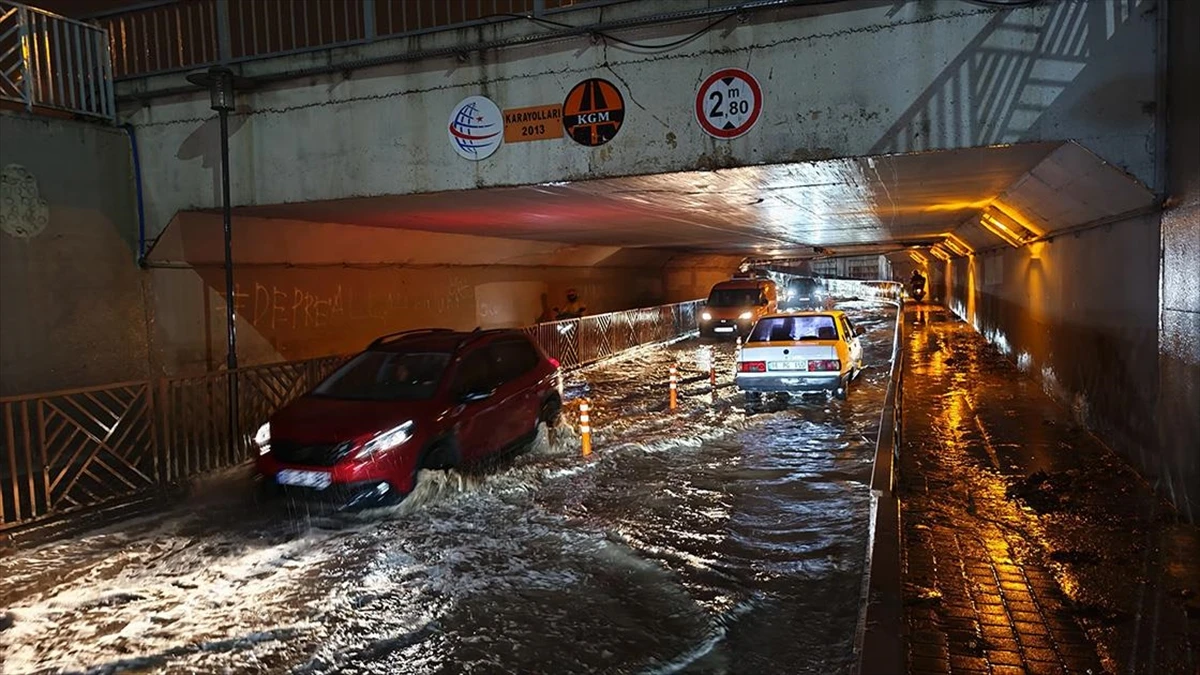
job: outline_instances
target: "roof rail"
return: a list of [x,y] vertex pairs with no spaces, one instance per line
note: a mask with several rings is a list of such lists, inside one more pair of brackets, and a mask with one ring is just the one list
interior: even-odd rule
[[470,333],[464,336],[458,343],[455,348],[455,354],[471,343],[481,338],[488,336],[512,331],[514,329],[507,329],[501,328],[484,330],[479,326]]
[[368,349],[374,348],[390,342],[393,342],[403,338],[419,334],[453,332],[451,329],[443,328],[426,328],[422,329],[414,329],[387,334],[377,338],[368,345]]

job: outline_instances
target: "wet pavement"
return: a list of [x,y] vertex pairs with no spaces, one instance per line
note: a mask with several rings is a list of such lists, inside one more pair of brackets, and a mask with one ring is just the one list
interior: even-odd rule
[[[586,460],[570,427],[541,433],[532,451],[489,471],[423,473],[417,491],[399,507],[356,514],[309,512],[301,504],[255,504],[244,470],[213,477],[185,507],[68,541],[14,554],[0,563],[0,673],[96,672],[229,673],[850,673],[866,544],[873,445],[886,386],[894,308],[852,301],[843,305],[864,328],[867,368],[844,401],[813,399],[748,416],[731,386],[732,344],[691,341],[645,349],[571,374],[567,383],[569,418],[583,395],[592,403],[595,453]],[[667,366],[676,360],[684,371],[679,411],[667,411]],[[695,365],[712,345],[723,385],[714,393]]]
[[1200,674],[1200,538],[1129,466],[1085,430],[1074,425],[1071,416],[968,326],[940,308],[917,306],[908,308],[902,445],[899,478],[902,513],[906,651],[910,673],[1114,673]]

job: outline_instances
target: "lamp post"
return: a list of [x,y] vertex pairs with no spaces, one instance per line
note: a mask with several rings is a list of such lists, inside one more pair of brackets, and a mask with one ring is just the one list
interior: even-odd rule
[[228,114],[235,109],[235,89],[248,88],[250,81],[236,75],[227,67],[215,66],[204,72],[187,75],[187,81],[209,89],[211,109],[218,113],[220,129],[221,178],[226,312],[227,330],[227,368],[229,372],[229,438],[231,458],[237,457],[237,387],[234,372],[237,366],[234,284],[231,235],[232,235],[230,187]]

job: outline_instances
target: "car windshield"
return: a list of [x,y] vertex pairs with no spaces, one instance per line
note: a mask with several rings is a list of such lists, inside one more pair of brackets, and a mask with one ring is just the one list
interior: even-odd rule
[[387,401],[429,399],[435,394],[450,357],[449,353],[435,352],[402,352],[368,351],[359,355],[337,370],[312,391],[315,396],[343,399]]
[[838,336],[833,317],[828,315],[813,315],[809,316],[779,317],[762,319],[756,324],[747,342],[770,342],[812,340],[837,340]]
[[760,297],[760,291],[757,289],[721,289],[712,291],[707,301],[707,305],[711,307],[738,307],[753,306],[759,303]]

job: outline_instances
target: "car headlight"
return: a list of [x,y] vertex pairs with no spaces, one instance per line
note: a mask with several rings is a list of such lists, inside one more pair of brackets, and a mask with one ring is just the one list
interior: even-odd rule
[[408,421],[395,427],[378,433],[366,442],[358,452],[358,457],[363,458],[398,447],[412,438],[413,421]]
[[747,311],[740,314],[739,319],[746,320],[750,319],[754,316],[752,311]]
[[254,442],[259,448],[260,455],[264,455],[270,452],[270,440],[271,436],[270,423],[268,422],[260,426],[254,436]]
[[702,320],[708,321],[712,319],[712,316],[710,312],[704,311],[706,312],[702,312],[701,316]]

